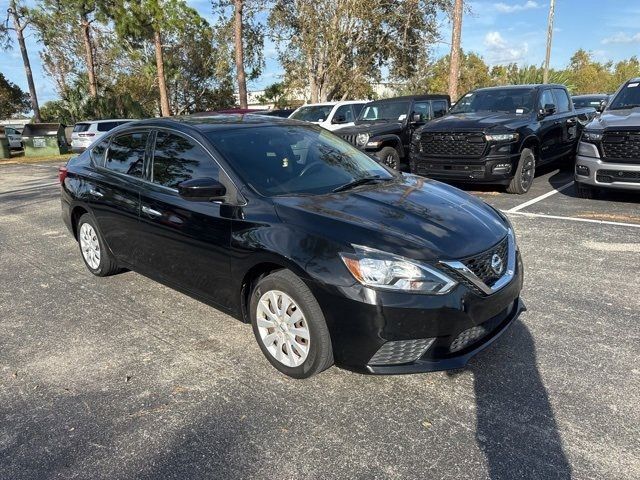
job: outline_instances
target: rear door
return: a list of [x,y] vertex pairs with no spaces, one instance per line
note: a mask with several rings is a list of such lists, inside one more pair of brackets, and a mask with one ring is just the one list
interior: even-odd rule
[[106,242],[119,263],[134,267],[139,248],[138,238],[139,192],[145,168],[147,145],[150,135],[150,130],[137,130],[123,133],[98,143],[92,150],[91,155],[96,168],[94,174],[88,177],[84,191],[91,209]]
[[197,178],[214,178],[225,184],[230,195],[233,186],[210,153],[195,139],[173,131],[159,129],[155,135],[147,184],[141,192],[141,208],[140,221],[141,243],[144,253],[139,259],[138,268],[145,270],[151,275],[184,290],[205,297],[222,306],[229,306],[235,298],[230,286],[230,264],[231,208],[221,203],[188,201],[178,195],[177,186],[184,181]]
[[553,88],[553,94],[556,101],[558,117],[562,131],[562,137],[559,142],[557,154],[560,156],[567,156],[572,152],[577,140],[578,133],[577,118],[566,90],[559,88]]

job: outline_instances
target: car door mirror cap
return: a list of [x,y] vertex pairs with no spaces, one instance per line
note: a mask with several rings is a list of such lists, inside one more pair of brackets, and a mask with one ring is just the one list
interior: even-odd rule
[[200,201],[204,202],[211,201],[220,201],[224,200],[227,192],[225,186],[217,180],[212,178],[197,178],[184,181],[178,185],[178,194],[184,199],[192,201]]
[[549,116],[555,114],[557,110],[557,108],[555,104],[545,104],[543,109],[540,110],[540,116],[543,117]]

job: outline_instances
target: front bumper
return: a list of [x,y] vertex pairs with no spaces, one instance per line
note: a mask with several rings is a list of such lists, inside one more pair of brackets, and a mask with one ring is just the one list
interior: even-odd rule
[[[330,331],[335,360],[338,365],[361,372],[379,374],[392,374],[426,372],[462,368],[475,355],[490,345],[516,320],[523,308],[520,296],[523,279],[522,261],[518,252],[515,275],[512,280],[501,289],[490,295],[484,296],[475,292],[463,283],[458,284],[449,294],[436,296],[378,291],[357,284],[349,287],[330,287],[319,285],[310,285],[324,313]],[[394,342],[406,351],[423,347],[427,343],[428,348],[410,361],[396,364],[377,364],[375,355],[390,342]],[[412,341],[422,341],[417,347]]]
[[520,156],[518,153],[498,156],[489,156],[478,159],[461,159],[433,157],[423,157],[412,152],[410,159],[411,173],[439,180],[446,180],[466,183],[509,184],[515,173]]
[[578,155],[576,159],[576,168],[575,181],[584,184],[600,188],[614,189],[635,190],[640,191],[640,158],[636,164],[628,163],[617,163],[605,162],[597,158]]

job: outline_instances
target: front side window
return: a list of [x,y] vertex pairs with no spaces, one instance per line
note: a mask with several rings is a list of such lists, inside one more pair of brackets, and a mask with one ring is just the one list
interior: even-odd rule
[[280,126],[272,125],[255,127],[247,129],[219,131],[209,134],[208,138],[219,152],[225,157],[228,163],[244,181],[262,195],[269,196],[303,195],[326,194],[344,185],[355,181],[369,179],[376,181],[390,180],[395,176],[366,154],[327,131],[301,126]]
[[353,114],[352,110],[350,105],[341,105],[336,111],[334,115],[333,119],[337,121],[345,122],[345,123],[354,121]]
[[106,158],[105,167],[113,171],[137,177],[142,177],[146,145],[149,133],[147,132],[134,132],[117,136],[111,141]]
[[414,114],[419,114],[420,116],[420,120],[421,122],[425,122],[429,120],[430,118],[429,102],[416,102],[414,105]]
[[433,116],[434,118],[438,118],[444,116],[447,112],[447,102],[443,101],[434,101],[433,103],[432,101],[433,112]]
[[544,109],[547,105],[556,105],[556,101],[553,95],[551,90],[544,90],[541,94],[540,98],[539,107],[540,109]]
[[552,90],[556,99],[556,104],[558,113],[562,113],[570,111],[570,101],[567,93],[565,90],[556,88]]
[[157,133],[153,157],[152,181],[166,187],[177,189],[179,184],[187,180],[198,178],[212,178],[217,180],[219,176],[219,168],[217,164],[203,148],[194,142],[184,137],[170,133],[161,131]]

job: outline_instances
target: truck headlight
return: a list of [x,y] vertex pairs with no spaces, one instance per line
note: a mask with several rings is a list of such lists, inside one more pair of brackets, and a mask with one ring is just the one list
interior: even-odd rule
[[365,133],[359,133],[356,138],[356,144],[361,147],[366,145],[369,139],[369,134]]
[[603,134],[602,132],[585,130],[584,129],[582,137],[582,141],[590,142],[592,143],[599,142],[602,140]]
[[485,134],[486,141],[501,142],[516,142],[519,138],[519,134],[515,132],[510,133],[496,134]]
[[416,261],[367,247],[356,245],[352,245],[356,253],[341,253],[340,255],[347,268],[357,281],[366,286],[386,290],[410,292],[435,295],[448,293],[456,286],[457,282],[435,268]]

